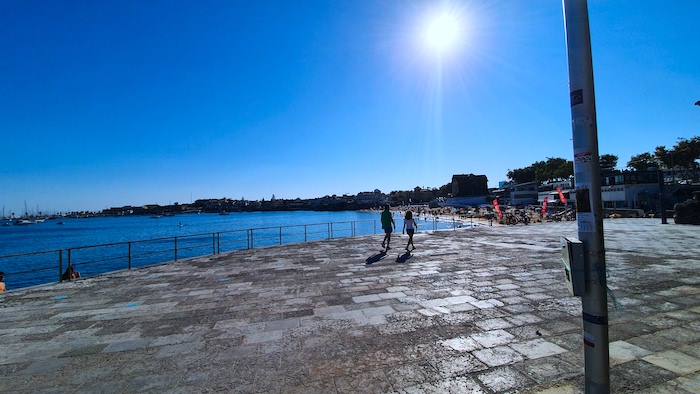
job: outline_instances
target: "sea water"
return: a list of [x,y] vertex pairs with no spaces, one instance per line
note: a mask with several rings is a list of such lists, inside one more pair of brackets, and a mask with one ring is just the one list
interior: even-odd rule
[[[83,218],[60,218],[30,225],[0,227],[0,255],[34,252],[46,250],[64,249],[92,245],[134,241],[140,240],[255,228],[273,227],[321,223],[379,219],[379,213],[359,211],[326,212],[304,211],[292,211],[290,212],[244,212],[225,215],[207,213],[197,214],[183,214],[172,216],[163,216],[156,219],[146,216],[101,217]],[[58,225],[59,221],[65,224]]]
[[[377,233],[381,232],[378,212],[356,211],[326,212],[304,211],[285,212],[253,212],[231,213],[227,215],[213,214],[183,214],[153,218],[146,216],[76,218],[62,218],[29,225],[17,226],[0,226],[0,270],[6,273],[5,284],[11,289],[58,281],[61,269],[65,270],[69,259],[84,277],[127,268],[127,254],[129,254],[129,266],[133,267],[219,252],[286,243]],[[394,213],[398,228],[402,225],[399,214]],[[161,238],[162,241],[139,242]],[[177,248],[173,248],[173,241],[176,237]],[[17,254],[24,254],[17,257],[3,257]],[[173,257],[173,249],[178,249],[177,255]],[[90,248],[95,245],[114,245]],[[439,228],[445,228],[450,225],[444,224]]]

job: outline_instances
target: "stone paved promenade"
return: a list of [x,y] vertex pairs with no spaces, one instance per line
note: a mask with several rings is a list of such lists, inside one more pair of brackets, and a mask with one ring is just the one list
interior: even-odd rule
[[[580,299],[569,296],[564,284],[560,256],[559,236],[577,237],[575,222],[529,225],[465,228],[454,231],[416,233],[416,252],[410,255],[401,252],[407,237],[396,236],[389,254],[379,255],[381,236],[377,235],[247,250],[0,294],[0,392],[6,393],[209,393],[583,393],[583,352]],[[620,310],[610,298],[611,392],[674,393],[700,393],[700,226],[661,225],[659,219],[611,219],[605,221],[608,281]]]

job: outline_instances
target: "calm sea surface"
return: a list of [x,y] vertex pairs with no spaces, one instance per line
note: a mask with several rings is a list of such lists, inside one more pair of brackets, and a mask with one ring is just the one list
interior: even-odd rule
[[[5,284],[11,289],[59,281],[59,272],[68,266],[68,260],[84,277],[111,271],[226,251],[288,243],[380,233],[379,213],[351,211],[334,212],[296,211],[292,212],[256,212],[232,213],[228,215],[210,214],[186,214],[153,218],[146,216],[114,217],[101,217],[81,219],[59,219],[23,226],[0,226],[0,270],[6,273]],[[8,258],[1,256],[44,251],[51,252]],[[396,213],[397,227],[401,228],[402,222]],[[111,246],[87,247],[111,243]],[[142,242],[142,240],[162,239],[157,241]],[[448,228],[449,224],[442,224],[439,228]]]

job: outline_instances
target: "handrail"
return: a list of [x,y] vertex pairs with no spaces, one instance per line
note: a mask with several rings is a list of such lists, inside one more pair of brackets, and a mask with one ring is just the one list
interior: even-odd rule
[[[263,227],[202,233],[100,244],[79,246],[67,248],[15,254],[0,256],[0,261],[12,259],[15,267],[34,267],[28,270],[6,272],[6,283],[10,289],[49,283],[62,280],[65,259],[67,269],[71,266],[83,276],[91,276],[123,269],[131,270],[132,268],[196,257],[219,254],[223,252],[294,243],[377,234],[377,219]],[[445,221],[433,218],[430,228],[424,226],[424,231],[440,231],[440,223],[451,223],[446,229],[456,229],[456,219]],[[20,283],[11,283],[7,278],[31,276]],[[52,254],[58,254],[57,258],[48,261],[43,257]],[[53,271],[59,275],[54,276],[46,272]]]

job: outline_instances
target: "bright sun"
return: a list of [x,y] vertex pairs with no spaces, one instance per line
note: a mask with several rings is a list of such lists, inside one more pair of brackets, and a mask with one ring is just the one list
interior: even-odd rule
[[456,17],[450,14],[444,13],[433,18],[428,24],[425,30],[425,39],[428,46],[442,53],[453,46],[459,37],[460,29],[460,25]]

